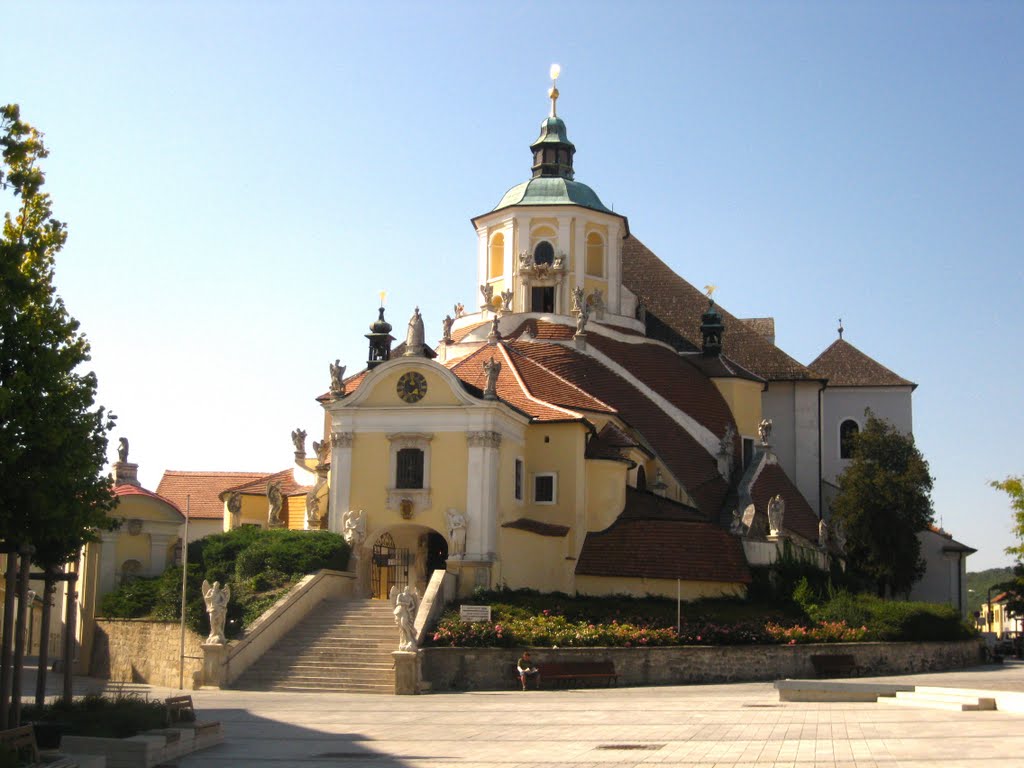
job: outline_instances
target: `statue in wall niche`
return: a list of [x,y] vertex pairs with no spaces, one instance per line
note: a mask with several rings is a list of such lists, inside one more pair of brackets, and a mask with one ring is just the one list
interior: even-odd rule
[[120,463],[128,463],[129,446],[129,442],[126,437],[119,438],[119,443],[117,451],[118,455],[118,459]]
[[422,356],[425,339],[424,323],[418,305],[408,323],[407,335],[404,356]]
[[210,633],[205,642],[209,644],[227,644],[225,633],[226,612],[231,593],[228,585],[221,586],[219,581],[215,581],[212,586],[205,579],[202,585],[202,592],[209,618],[210,628]]
[[778,536],[782,534],[785,509],[785,503],[783,498],[779,493],[768,502],[768,513],[769,535],[774,536]]
[[397,585],[391,587],[389,595],[391,602],[395,607],[393,611],[396,625],[399,629],[399,651],[417,651],[416,635],[414,624],[420,600],[419,591],[413,586],[407,586],[400,591]]
[[763,446],[768,446],[773,428],[773,423],[771,418],[763,418],[758,426],[758,433],[760,441]]
[[496,361],[491,357],[489,361],[484,362],[482,366],[486,376],[486,382],[484,392],[484,399],[493,400],[497,399],[496,387],[498,376],[502,367],[500,362]]
[[268,501],[268,523],[270,527],[281,527],[285,525],[285,521],[283,517],[284,498],[281,489],[281,483],[272,481],[267,483],[266,494]]
[[451,332],[454,320],[450,315],[446,315],[442,322],[443,331],[442,334],[442,343],[449,344],[453,342]]
[[482,308],[488,308],[492,305],[494,290],[493,286],[489,284],[483,284],[479,286],[480,292],[483,298]]
[[505,311],[511,311],[511,304],[514,294],[513,289],[507,289],[499,294],[502,302],[502,309]]
[[227,500],[227,508],[231,518],[230,523],[232,529],[238,527],[240,523],[240,517],[242,509],[242,494],[239,492],[231,492]]
[[336,359],[334,363],[330,364],[330,390],[331,394],[337,396],[345,394],[345,390],[344,377],[347,366],[340,365],[340,359]]
[[295,449],[295,453],[304,456],[306,452],[305,443],[307,432],[301,429],[296,429],[291,432],[291,438]]
[[821,550],[827,551],[829,547],[829,528],[828,524],[824,519],[820,519],[818,526],[818,545]]
[[449,543],[449,555],[461,557],[465,552],[467,528],[467,522],[465,516],[453,508],[449,508],[446,513]]
[[571,312],[575,314],[584,312],[584,290],[581,286],[577,286],[572,289],[572,299]]
[[363,510],[349,510],[342,516],[342,535],[350,547],[353,557],[358,557],[359,549],[365,539],[365,515]]

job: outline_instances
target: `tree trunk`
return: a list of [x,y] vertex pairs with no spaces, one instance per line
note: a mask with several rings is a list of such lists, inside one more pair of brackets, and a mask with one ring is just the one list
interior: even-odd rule
[[78,574],[74,572],[68,572],[68,576],[66,595],[67,595],[65,624],[63,642],[64,640],[63,687],[63,703],[70,705],[73,699],[73,691],[72,680],[74,660],[75,638],[76,633],[77,585]]
[[5,576],[5,595],[2,634],[0,641],[0,685],[0,729],[8,729],[12,672],[12,654],[11,649],[13,637],[14,606],[17,572],[17,561],[13,547],[7,547],[7,564]]
[[28,592],[31,564],[31,558],[36,548],[29,545],[24,545],[19,548],[20,562],[18,586],[18,607],[14,645],[14,662],[13,666],[11,707],[8,727],[18,727],[20,723],[21,700],[25,645],[25,632],[27,628]]
[[37,672],[35,704],[40,707],[45,703],[47,668],[49,661],[49,639],[51,620],[51,610],[55,586],[52,569],[47,568],[45,575],[43,599],[44,609],[40,629],[41,636]]

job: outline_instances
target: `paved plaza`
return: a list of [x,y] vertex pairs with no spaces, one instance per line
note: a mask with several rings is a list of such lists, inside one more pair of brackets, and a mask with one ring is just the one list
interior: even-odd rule
[[[673,766],[684,768],[913,768],[923,766],[976,767],[983,764],[1024,767],[1024,716],[1000,712],[953,712],[875,704],[781,702],[771,683],[745,683],[728,685],[543,691],[513,691],[439,694],[409,697],[362,694],[310,694],[204,690],[191,692],[202,719],[219,719],[225,728],[225,743],[175,762],[179,768],[285,767],[330,768],[509,768]],[[1024,692],[1024,661],[949,673],[873,678],[885,682]],[[178,693],[167,688],[123,686],[157,698]],[[76,693],[104,687],[103,681],[77,678]]]

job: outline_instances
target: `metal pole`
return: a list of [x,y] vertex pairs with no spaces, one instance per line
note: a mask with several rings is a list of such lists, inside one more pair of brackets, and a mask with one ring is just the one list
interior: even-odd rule
[[29,577],[31,566],[31,557],[36,549],[30,545],[24,545],[19,548],[20,560],[18,590],[18,608],[16,620],[16,630],[14,646],[14,666],[12,678],[12,686],[11,707],[9,719],[10,728],[20,726],[20,718],[23,665],[24,661],[27,600]]
[[73,571],[67,573],[66,608],[64,633],[63,685],[63,703],[70,705],[73,699],[73,682],[72,678],[73,672],[77,617],[77,601],[78,597],[77,586],[78,574]]
[[40,626],[40,648],[38,658],[35,704],[40,707],[45,703],[47,668],[49,661],[49,638],[51,622],[51,609],[56,586],[52,569],[47,567],[44,578],[43,603],[43,613]]
[[677,579],[677,635],[681,633],[681,579]]
[[183,570],[182,579],[181,602],[180,639],[179,658],[179,690],[183,689],[185,651],[186,594],[188,559],[188,532],[190,513],[190,495],[186,496],[185,528],[182,549],[182,564]]
[[7,564],[5,576],[5,588],[2,636],[0,643],[0,728],[7,730],[8,726],[12,673],[12,645],[14,626],[14,606],[17,572],[17,563],[15,548],[7,546]]

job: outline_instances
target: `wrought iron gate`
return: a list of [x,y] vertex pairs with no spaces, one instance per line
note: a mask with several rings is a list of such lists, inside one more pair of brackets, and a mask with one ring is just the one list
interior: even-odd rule
[[408,549],[396,547],[393,538],[388,532],[381,536],[373,547],[371,576],[373,596],[380,598],[386,598],[392,586],[397,586],[400,590],[409,584],[409,572],[412,562]]

